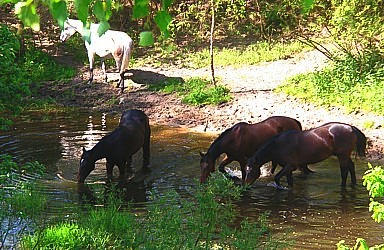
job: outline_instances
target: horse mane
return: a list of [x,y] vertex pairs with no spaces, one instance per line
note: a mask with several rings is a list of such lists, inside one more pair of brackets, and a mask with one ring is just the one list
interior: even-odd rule
[[227,129],[219,135],[213,142],[208,150],[208,151],[213,147],[217,145],[223,138],[224,137],[231,131],[232,131],[233,127]]
[[282,134],[289,132],[290,131],[285,131],[283,132],[273,136],[270,138],[263,144],[262,143],[261,147],[256,151],[267,150],[265,149],[273,145],[278,137]]

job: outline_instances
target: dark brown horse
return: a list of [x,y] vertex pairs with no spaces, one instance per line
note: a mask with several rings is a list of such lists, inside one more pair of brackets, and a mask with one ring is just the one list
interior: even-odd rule
[[143,169],[144,171],[148,170],[150,151],[150,130],[148,118],[141,110],[130,110],[122,115],[119,126],[113,131],[105,136],[90,150],[85,150],[83,147],[83,153],[81,157],[79,170],[77,176],[78,182],[84,183],[87,176],[94,170],[96,161],[100,159],[106,158],[106,168],[108,177],[112,176],[113,167],[117,164],[121,178],[125,174],[126,168],[129,168],[132,161],[132,156],[143,146]]
[[248,158],[252,156],[263,143],[273,136],[284,131],[291,130],[297,130],[301,131],[302,129],[300,122],[292,118],[281,116],[274,116],[255,124],[250,124],[243,122],[237,124],[221,133],[218,138],[216,138],[209,148],[206,154],[200,152],[201,158],[200,162],[201,174],[200,181],[201,183],[205,182],[211,172],[215,172],[215,165],[216,159],[225,152],[226,156],[219,166],[219,171],[225,173],[224,167],[233,161],[237,161],[240,163],[243,181],[245,177],[245,168]]
[[292,171],[303,165],[316,163],[324,160],[333,155],[337,156],[339,163],[341,172],[342,186],[346,186],[346,180],[349,171],[351,177],[351,181],[354,186],[356,183],[355,166],[350,157],[354,148],[359,156],[365,156],[366,144],[366,137],[358,128],[344,123],[328,123],[319,127],[304,131],[288,131],[275,136],[266,142],[248,161],[245,182],[249,184],[253,183],[260,175],[260,167],[269,161],[273,161],[282,166],[282,170],[274,177],[276,187],[279,189],[286,189],[280,185],[280,178],[285,175],[289,186],[293,185]]

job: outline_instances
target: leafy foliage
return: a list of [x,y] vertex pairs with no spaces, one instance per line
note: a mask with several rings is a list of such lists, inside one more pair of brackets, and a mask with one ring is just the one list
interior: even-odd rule
[[366,171],[363,177],[363,184],[367,189],[371,198],[370,199],[369,211],[373,212],[372,213],[372,217],[376,222],[380,223],[384,218],[384,204],[376,200],[381,200],[384,196],[384,170],[381,166],[377,166],[373,167],[370,163],[369,165],[369,170]]
[[[372,217],[376,222],[380,223],[384,218],[384,205],[382,202],[384,195],[384,169],[380,166],[373,166],[368,162],[368,170],[364,173],[363,178],[363,184],[369,192],[370,197],[369,211],[372,212]],[[377,245],[372,247],[369,247],[365,239],[358,238],[353,248],[350,248],[346,245],[344,240],[340,241],[337,245],[338,250],[375,250],[384,249],[384,244]],[[381,202],[376,200],[381,200]]]
[[[9,112],[12,114],[17,114],[34,101],[31,97],[33,93],[39,86],[42,81],[51,81],[68,79],[74,76],[75,71],[69,68],[57,65],[53,59],[48,54],[32,48],[28,48],[22,56],[20,53],[20,44],[18,38],[11,29],[4,25],[0,25],[0,66],[4,75],[0,79],[0,112]],[[0,125],[4,128],[9,127],[9,121],[4,118],[0,120]]]
[[[25,27],[29,27],[36,31],[40,31],[40,14],[36,11],[40,4],[47,6],[49,9],[53,18],[57,21],[61,29],[63,29],[65,20],[68,18],[67,1],[63,0],[31,1],[8,0],[1,2],[1,5],[10,1],[14,3],[15,12],[20,20],[22,21]],[[84,24],[84,29],[89,29],[91,18],[89,17],[94,16],[100,24],[98,32],[101,35],[111,27],[108,22],[112,15],[112,10],[117,4],[112,0],[75,0],[74,3],[75,11],[79,20],[81,20]],[[168,38],[169,34],[168,27],[172,19],[171,15],[169,14],[168,9],[172,4],[172,0],[164,0],[162,2],[161,9],[156,11],[156,15],[154,18],[154,22],[160,30],[164,38]],[[135,0],[133,10],[133,18],[140,19],[144,17],[148,27],[150,24],[149,0]],[[84,40],[89,40],[89,32],[85,32]],[[148,44],[148,41],[139,41],[143,46]],[[148,33],[153,31],[144,31]]]

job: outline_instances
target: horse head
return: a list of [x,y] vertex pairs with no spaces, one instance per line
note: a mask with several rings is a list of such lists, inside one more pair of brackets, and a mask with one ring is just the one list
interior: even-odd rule
[[62,31],[61,30],[60,39],[63,43],[64,42],[70,38],[70,37],[76,33],[76,27],[69,22],[70,19],[67,19],[64,23],[64,27]]
[[94,161],[91,153],[89,149],[88,151],[84,148],[83,147],[83,152],[80,161],[80,166],[78,171],[77,178],[78,182],[83,183],[85,183],[84,182],[86,178],[90,173],[92,171],[95,169],[95,161]]
[[209,177],[210,173],[214,172],[214,164],[209,154],[207,153],[205,154],[201,152],[200,153],[201,158],[200,163],[201,174],[200,179],[200,183],[204,183],[207,179]]
[[248,159],[248,162],[246,166],[246,174],[244,182],[249,185],[253,183],[256,179],[260,177],[261,173],[260,168],[262,165],[256,153],[255,155]]

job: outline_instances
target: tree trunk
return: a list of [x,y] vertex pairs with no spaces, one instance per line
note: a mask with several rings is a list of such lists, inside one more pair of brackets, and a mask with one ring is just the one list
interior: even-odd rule
[[214,0],[211,0],[211,24],[210,41],[210,57],[211,75],[211,80],[212,84],[216,87],[216,82],[214,72],[214,64],[213,47],[213,37],[214,33],[215,17],[215,9]]

